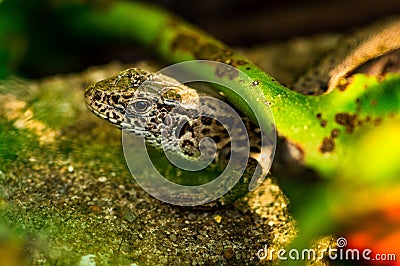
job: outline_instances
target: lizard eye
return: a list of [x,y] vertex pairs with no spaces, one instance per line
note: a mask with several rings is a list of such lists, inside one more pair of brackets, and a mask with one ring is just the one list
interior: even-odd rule
[[129,109],[135,113],[140,114],[144,114],[150,111],[152,106],[150,102],[146,99],[139,99],[131,104]]

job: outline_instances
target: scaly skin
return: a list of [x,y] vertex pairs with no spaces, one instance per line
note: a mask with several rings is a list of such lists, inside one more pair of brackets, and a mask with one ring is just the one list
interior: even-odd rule
[[[216,121],[231,115],[221,106],[207,106],[208,102],[204,102],[207,108],[206,113],[215,115],[215,119],[199,115],[199,109],[201,98],[197,91],[167,76],[160,74],[153,74],[137,68],[133,68],[122,71],[114,76],[96,83],[88,87],[85,92],[85,103],[93,113],[119,128],[123,128],[138,136],[145,138],[147,143],[156,148],[162,149],[162,139],[166,141],[164,148],[176,152],[181,148],[184,156],[198,156],[200,140],[207,137],[212,138],[216,144],[218,150],[228,149],[230,142],[228,131]],[[260,152],[260,137],[253,132],[259,132],[259,128],[249,121],[246,117],[242,117],[251,135],[252,142],[251,149]],[[178,139],[173,138],[178,128],[183,125]],[[238,128],[234,123],[231,128]],[[237,122],[232,119],[233,123]]]
[[[85,101],[87,106],[94,114],[115,126],[139,137],[143,137],[148,144],[158,149],[164,149],[164,152],[170,152],[190,160],[204,155],[215,159],[212,167],[225,168],[228,161],[234,158],[238,159],[238,154],[243,154],[248,166],[245,170],[245,175],[249,176],[255,171],[256,161],[260,157],[261,149],[261,130],[247,118],[234,116],[226,107],[199,95],[197,91],[183,84],[172,78],[159,73],[153,74],[137,68],[129,68],[107,79],[98,82],[88,87],[85,92]],[[225,203],[237,198],[247,193],[248,189],[248,178],[242,178],[246,180],[239,183],[222,201]],[[200,147],[201,142],[204,138],[211,138],[216,145],[217,150],[215,155],[213,145],[209,142],[204,143]],[[257,174],[259,180],[263,180],[268,171],[264,171]],[[236,149],[232,150],[231,135],[236,141]],[[228,129],[222,125],[222,121],[228,122]],[[267,168],[261,162],[261,167]],[[201,154],[199,148],[202,147]],[[234,161],[239,165],[239,161]],[[190,180],[185,181],[190,184]]]

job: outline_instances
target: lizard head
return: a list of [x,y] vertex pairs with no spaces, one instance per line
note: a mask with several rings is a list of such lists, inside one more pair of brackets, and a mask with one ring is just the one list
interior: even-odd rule
[[140,137],[145,137],[147,143],[159,148],[161,144],[161,137],[167,137],[175,132],[177,125],[183,124],[191,120],[189,118],[195,116],[198,108],[199,97],[196,91],[180,83],[176,80],[170,77],[160,74],[152,74],[143,70],[135,68],[130,68],[104,80],[98,82],[88,87],[85,92],[85,101],[87,106],[94,114],[115,126],[122,128]]

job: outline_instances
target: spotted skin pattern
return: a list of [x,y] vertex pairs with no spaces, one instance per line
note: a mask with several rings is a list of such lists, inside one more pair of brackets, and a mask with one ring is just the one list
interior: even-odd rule
[[[133,134],[145,138],[146,143],[156,148],[163,148],[173,152],[181,153],[189,159],[200,155],[199,147],[200,141],[204,138],[209,137],[215,142],[218,152],[215,160],[229,161],[231,139],[226,128],[219,123],[220,119],[229,120],[228,112],[217,105],[207,106],[197,91],[179,82],[172,78],[158,73],[154,74],[137,68],[129,68],[107,79],[98,82],[88,87],[85,92],[85,103],[93,113],[119,128],[123,128]],[[261,142],[260,129],[256,126],[246,117],[241,118],[245,125],[250,142],[251,158],[256,158],[261,151]],[[215,119],[199,115],[199,104],[210,109],[206,111],[215,114]],[[231,128],[236,128],[234,124]],[[242,131],[237,134],[242,135]]]

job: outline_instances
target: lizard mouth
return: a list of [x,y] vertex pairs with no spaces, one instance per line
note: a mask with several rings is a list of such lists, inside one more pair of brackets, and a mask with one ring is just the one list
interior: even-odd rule
[[124,117],[125,111],[122,109],[99,101],[89,102],[86,101],[86,106],[97,116],[113,124],[113,125],[121,128],[123,123],[124,123]]

